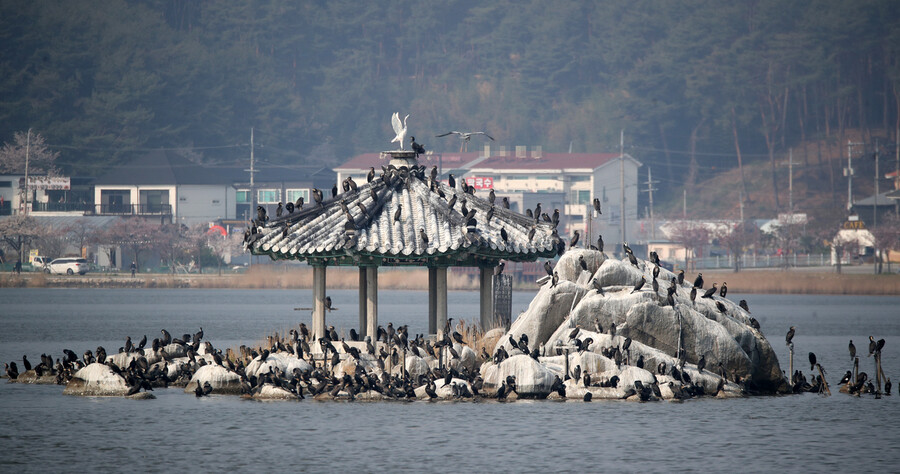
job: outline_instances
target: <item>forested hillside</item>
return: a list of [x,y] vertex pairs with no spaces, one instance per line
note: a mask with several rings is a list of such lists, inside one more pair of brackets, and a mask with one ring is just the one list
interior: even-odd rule
[[712,0],[552,1],[391,0],[362,2],[354,0],[241,2],[220,0],[54,0],[32,1],[10,0],[0,3],[0,140],[8,141],[14,133],[32,127],[62,154],[57,162],[67,172],[89,174],[147,148],[188,147],[205,160],[223,161],[249,156],[249,128],[256,127],[257,155],[270,162],[334,164],[354,154],[389,148],[391,113],[410,113],[410,131],[433,150],[456,150],[458,142],[432,136],[448,130],[487,130],[497,139],[495,145],[541,145],[547,151],[615,151],[623,128],[630,153],[652,167],[664,190],[709,177],[707,170],[727,170],[749,162],[767,163],[775,189],[776,156],[801,142],[819,140],[838,145],[849,128],[867,135],[894,133],[900,107],[900,9],[893,0],[731,1]]

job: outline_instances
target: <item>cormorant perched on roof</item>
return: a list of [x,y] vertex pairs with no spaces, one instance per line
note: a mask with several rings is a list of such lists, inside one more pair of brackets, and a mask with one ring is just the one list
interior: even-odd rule
[[855,359],[856,355],[856,348],[851,338],[849,342],[849,346],[848,346],[850,354],[850,358],[852,362]]
[[588,269],[587,264],[583,256],[584,255],[579,255],[579,264],[583,271],[587,271]]
[[552,276],[553,274],[553,268],[549,260],[544,262],[544,268],[546,272],[549,276]]
[[655,251],[651,251],[649,254],[650,259],[651,263],[654,263],[657,267],[660,263],[660,262],[658,255],[659,254]]
[[551,288],[555,287],[558,282],[559,278],[558,273],[554,271],[551,280]]
[[645,279],[643,275],[642,274],[640,282],[634,285],[634,287],[630,294],[632,294],[638,291],[642,288],[645,283]]
[[720,297],[725,298],[727,293],[727,285],[724,281],[720,289],[719,294]]
[[572,238],[570,242],[570,248],[575,248],[575,247],[580,237],[578,229],[574,231],[574,235]]
[[506,227],[502,227],[500,231],[500,234],[501,238],[504,242],[508,242],[508,234],[505,228]]
[[338,191],[337,184],[335,183],[332,188],[331,193],[332,191],[332,198],[336,197],[338,195]]
[[679,270],[679,272],[677,276],[677,280],[679,285],[683,285],[684,281],[684,270]]
[[373,181],[375,176],[375,171],[374,167],[370,167],[370,169],[367,175],[366,180],[367,178],[367,183],[369,183]]
[[276,210],[276,217],[281,217],[283,213],[283,203],[279,201]]
[[495,268],[494,266],[494,270],[493,274],[496,275],[494,276],[501,275],[505,267],[505,262],[501,261]]
[[740,299],[739,305],[740,307],[749,313],[750,313],[749,307],[747,301],[743,299],[741,301]]
[[258,224],[262,224],[266,222],[268,219],[267,215],[266,210],[263,206],[257,206],[257,218]]
[[790,345],[792,344],[792,340],[795,334],[795,327],[791,326],[785,337],[786,343],[786,345]]
[[324,305],[325,309],[329,311],[329,312],[332,311],[332,298],[331,300],[330,296],[326,296],[324,300]]
[[504,209],[510,209],[510,206],[508,197],[504,196],[501,201],[501,204]]
[[703,369],[704,369],[706,365],[705,355],[706,354],[702,355],[697,363],[697,366],[698,372],[703,373]]
[[304,204],[304,198],[303,196],[299,196],[295,204],[295,208],[298,210],[302,210],[302,208]]
[[593,207],[599,216],[600,215],[602,214],[601,209],[601,203],[599,199],[600,198],[594,198],[593,201]]
[[415,138],[416,137],[412,136],[410,138],[412,151],[415,152],[417,159],[419,155],[423,155],[425,154],[425,150],[424,146],[415,142]]
[[448,184],[450,188],[455,188],[456,186],[456,182],[455,178],[451,172],[448,176]]
[[692,286],[689,296],[692,303],[692,305],[695,301],[697,293],[697,288]]
[[654,294],[658,294],[659,290],[659,286],[658,282],[656,278],[653,278],[652,281],[652,288],[654,292]]
[[289,213],[287,214],[292,214],[294,211],[295,207],[293,203],[291,202],[289,202],[285,204],[285,210]]
[[420,228],[419,231],[420,238],[422,239],[423,243],[424,246],[427,247],[429,243],[429,240],[424,228]]
[[716,283],[714,282],[711,288],[706,290],[702,296],[700,297],[705,298],[710,298],[715,294],[717,289],[716,287]]
[[601,234],[600,236],[599,234],[597,243],[598,251],[602,253],[604,250],[604,242]]
[[402,204],[398,203],[396,211],[394,212],[393,219],[394,222],[399,222],[401,218],[402,214]]
[[694,288],[702,289],[703,287],[704,281],[702,277],[702,273],[698,273],[698,275],[695,280],[693,284]]

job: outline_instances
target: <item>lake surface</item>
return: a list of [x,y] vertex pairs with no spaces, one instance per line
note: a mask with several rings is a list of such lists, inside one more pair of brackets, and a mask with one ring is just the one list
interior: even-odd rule
[[[787,371],[787,350],[783,342],[788,326],[797,326],[795,366],[808,373],[807,352],[816,352],[835,394],[831,398],[811,394],[729,400],[702,399],[679,403],[519,401],[513,403],[483,402],[255,402],[222,395],[199,399],[176,388],[155,390],[156,400],[142,401],[117,398],[63,397],[61,387],[0,383],[0,472],[167,471],[276,470],[317,471],[564,472],[608,470],[654,472],[688,471],[727,472],[874,470],[900,472],[898,376],[900,372],[900,297],[730,295],[734,301],[745,297]],[[46,289],[0,289],[0,361],[20,360],[23,353],[36,362],[42,352],[58,357],[64,347],[79,353],[103,345],[113,353],[126,338],[157,337],[162,327],[177,335],[203,327],[207,339],[220,348],[260,342],[266,334],[310,322],[310,313],[293,309],[312,306],[310,290]],[[864,354],[869,335],[887,339],[882,361],[886,376],[894,379],[894,395],[876,401],[873,397],[857,398],[838,393],[836,383],[851,366],[846,344],[850,338]],[[411,334],[427,331],[427,292],[381,290],[379,323],[409,324]],[[327,323],[346,330],[358,324],[356,290],[330,291],[336,310],[327,316]],[[475,320],[478,313],[478,292],[449,292],[449,313],[457,319]],[[524,310],[534,293],[514,293],[513,312]],[[871,358],[861,357],[861,370],[873,374]]]

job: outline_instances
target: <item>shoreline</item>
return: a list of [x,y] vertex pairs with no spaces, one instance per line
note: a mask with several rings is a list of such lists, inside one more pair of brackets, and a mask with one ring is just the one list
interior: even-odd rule
[[[224,288],[231,289],[312,289],[312,270],[307,268],[289,269],[268,269],[240,274],[194,274],[182,275],[160,274],[143,274],[132,278],[129,273],[113,274],[92,274],[71,276],[30,273],[18,276],[13,274],[0,274],[0,288],[169,288],[202,289]],[[801,270],[784,271],[748,270],[736,273],[729,270],[706,270],[704,276],[708,288],[714,282],[728,282],[729,292],[750,294],[814,294],[890,296],[900,294],[900,274],[841,274]],[[379,288],[394,290],[427,290],[427,269],[391,269],[379,271]],[[358,289],[358,273],[357,269],[335,268],[328,271],[327,286],[332,289]],[[448,289],[453,290],[478,290],[477,278],[451,272],[448,275]],[[539,286],[532,280],[514,280],[513,289],[519,291],[537,290]],[[687,276],[693,278],[695,273]]]

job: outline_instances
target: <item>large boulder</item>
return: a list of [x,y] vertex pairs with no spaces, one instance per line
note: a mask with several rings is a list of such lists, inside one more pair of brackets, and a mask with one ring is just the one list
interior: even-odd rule
[[[727,378],[723,392],[740,393],[739,382],[748,389],[769,393],[786,391],[788,386],[771,345],[753,325],[749,314],[731,301],[720,297],[690,299],[691,284],[677,285],[676,274],[659,268],[659,291],[654,293],[652,286],[654,265],[641,259],[635,266],[628,259],[618,260],[608,259],[599,252],[575,249],[567,252],[554,269],[560,277],[557,286],[543,285],[527,309],[498,341],[517,362],[515,366],[530,380],[542,372],[532,366],[537,363],[512,346],[510,336],[517,342],[522,334],[528,335],[529,349],[539,348],[541,364],[548,374],[565,376],[565,359],[555,353],[568,347],[570,370],[579,364],[584,371],[609,377],[617,374],[623,383],[632,385],[635,380],[647,381],[662,363],[667,374],[679,362],[677,358],[679,347],[685,351],[685,371],[706,393],[715,392],[722,382],[720,374],[724,371]],[[498,367],[488,361],[482,368],[486,390],[494,390],[502,381],[500,374],[504,362]],[[623,353],[624,365],[616,366],[614,360],[598,354],[614,348],[624,349],[626,339],[630,339],[630,348]],[[570,335],[577,325],[580,329],[575,337],[581,341],[594,340],[579,352]],[[674,306],[666,305],[666,291],[674,284]],[[706,368],[701,374],[696,366],[703,358]],[[640,290],[633,289],[642,279],[646,282]],[[586,262],[587,271],[580,266],[581,257]],[[646,370],[635,367],[641,359]],[[536,393],[545,389],[538,381]],[[617,335],[610,335],[614,324]]]
[[549,282],[543,285],[524,313],[520,315],[512,324],[509,331],[498,340],[497,346],[503,346],[506,351],[512,354],[512,348],[509,342],[509,335],[518,340],[522,334],[528,335],[529,345],[532,349],[547,341],[565,319],[574,305],[586,292],[584,288],[572,282],[560,279],[555,287],[551,287]]
[[106,364],[92,363],[76,372],[62,393],[69,395],[94,396],[125,396],[130,389],[123,377],[115,372]]
[[215,394],[238,395],[241,393],[241,379],[239,375],[223,366],[215,364],[208,364],[199,368],[193,375],[190,381],[185,388],[185,393],[193,393],[198,385],[202,387],[205,382],[209,382]]
[[516,381],[518,396],[522,398],[544,398],[550,393],[556,374],[545,365],[528,356],[522,355],[516,355],[504,360],[498,365],[488,362],[482,367],[483,385],[483,391],[488,394],[492,394],[496,392],[508,376],[514,376]]
[[[575,248],[568,251],[561,257],[554,268],[554,270],[558,275],[560,280],[575,282],[583,281],[586,276],[590,282],[589,277],[596,272],[606,260],[606,255],[596,250],[582,249]],[[580,258],[584,259],[587,267],[586,271],[580,266]]]

